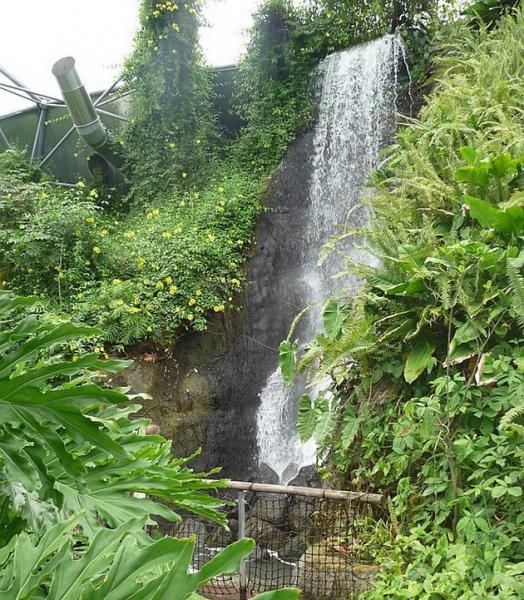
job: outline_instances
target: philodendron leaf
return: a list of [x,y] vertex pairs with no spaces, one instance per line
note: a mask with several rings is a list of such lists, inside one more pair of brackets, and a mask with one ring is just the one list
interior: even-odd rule
[[350,447],[353,441],[357,435],[360,427],[361,419],[355,416],[354,411],[352,407],[348,405],[345,410],[341,439],[341,444],[343,449],[346,450]]
[[280,344],[279,353],[279,363],[285,385],[289,385],[293,379],[296,373],[296,355],[298,348],[298,339],[291,343],[289,340],[285,340]]
[[317,421],[314,434],[314,437],[320,442],[324,441],[327,437],[331,435],[336,422],[336,418],[335,414],[331,409],[329,401],[320,395],[315,402],[315,410],[317,417]]
[[311,438],[315,430],[317,422],[317,415],[310,397],[307,395],[303,395],[299,401],[299,409],[297,425],[297,429],[301,442],[306,442]]
[[340,332],[343,324],[351,312],[351,306],[340,301],[332,297],[325,305],[323,313],[323,324],[329,339],[333,340]]
[[435,344],[424,340],[420,340],[416,342],[407,359],[404,370],[404,377],[407,382],[410,383],[414,382],[422,373],[426,369],[434,365],[436,360],[433,357],[433,353],[435,349]]

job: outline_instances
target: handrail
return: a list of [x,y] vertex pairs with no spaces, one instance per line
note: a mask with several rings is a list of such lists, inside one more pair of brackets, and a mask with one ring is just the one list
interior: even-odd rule
[[[380,494],[350,491],[344,490],[334,490],[319,488],[315,488],[300,486],[291,486],[270,484],[251,482],[227,481],[225,487],[232,490],[257,492],[266,493],[277,493],[289,495],[331,499],[374,504],[382,504],[384,501],[384,496]],[[213,483],[213,480],[206,480],[206,482]]]

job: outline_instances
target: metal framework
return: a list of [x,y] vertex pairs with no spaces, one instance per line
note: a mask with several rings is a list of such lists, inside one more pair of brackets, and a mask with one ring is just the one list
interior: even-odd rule
[[[42,167],[75,131],[75,126],[71,127],[67,133],[45,154],[46,124],[46,115],[49,108],[62,108],[67,111],[65,102],[53,96],[32,90],[24,84],[4,67],[0,64],[0,73],[11,83],[0,82],[0,91],[6,92],[33,103],[38,110],[37,123],[34,134],[30,160]],[[98,114],[102,114],[125,122],[129,121],[125,117],[102,108],[115,100],[107,97],[115,90],[121,81],[121,76],[105,90],[98,97],[94,102],[94,106]],[[14,115],[12,114],[0,116],[0,141],[8,148],[12,147],[1,125],[2,121]],[[133,92],[127,91],[118,97],[124,97]]]

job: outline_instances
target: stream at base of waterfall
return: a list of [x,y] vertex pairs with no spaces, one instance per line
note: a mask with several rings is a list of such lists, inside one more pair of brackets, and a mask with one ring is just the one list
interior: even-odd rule
[[[380,151],[391,142],[396,127],[396,95],[398,66],[404,54],[400,39],[391,35],[330,55],[319,65],[316,76],[318,89],[318,116],[314,133],[306,224],[297,251],[300,255],[300,267],[286,284],[290,289],[285,291],[302,302],[301,308],[311,307],[301,320],[295,333],[302,343],[310,341],[321,328],[322,304],[335,293],[349,295],[359,289],[359,281],[351,275],[338,276],[346,269],[347,259],[370,263],[371,257],[347,240],[319,266],[319,257],[323,246],[349,227],[365,223],[367,216],[361,202],[365,195],[373,192],[366,185],[372,172],[378,167]],[[315,462],[315,444],[313,440],[305,444],[300,443],[296,429],[298,399],[304,391],[304,383],[285,386],[277,364],[260,394],[260,405],[257,415],[257,439],[259,464],[266,463],[277,475],[283,485],[295,478],[301,468]]]

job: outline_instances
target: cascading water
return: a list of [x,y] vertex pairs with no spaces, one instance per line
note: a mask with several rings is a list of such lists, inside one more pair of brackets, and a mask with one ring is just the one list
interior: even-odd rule
[[[401,42],[394,35],[386,37],[328,56],[319,67],[319,113],[314,135],[314,146],[310,177],[309,202],[297,251],[300,256],[300,267],[292,279],[286,283],[289,288],[283,296],[297,298],[305,306],[313,307],[302,320],[297,333],[302,341],[311,339],[319,329],[322,303],[337,290],[344,289],[350,293],[360,285],[354,277],[332,278],[344,268],[345,260],[333,252],[320,267],[318,261],[321,248],[337,233],[343,233],[345,225],[356,225],[366,218],[365,211],[359,206],[368,178],[377,165],[380,150],[390,142],[395,126],[397,69],[402,50]],[[282,483],[288,483],[297,475],[301,467],[314,463],[315,443],[301,444],[296,433],[297,401],[303,390],[300,385],[285,387],[277,366],[260,394],[260,406],[257,416],[259,462],[268,464],[278,475]],[[343,249],[345,255],[362,262],[370,259],[349,243]]]

